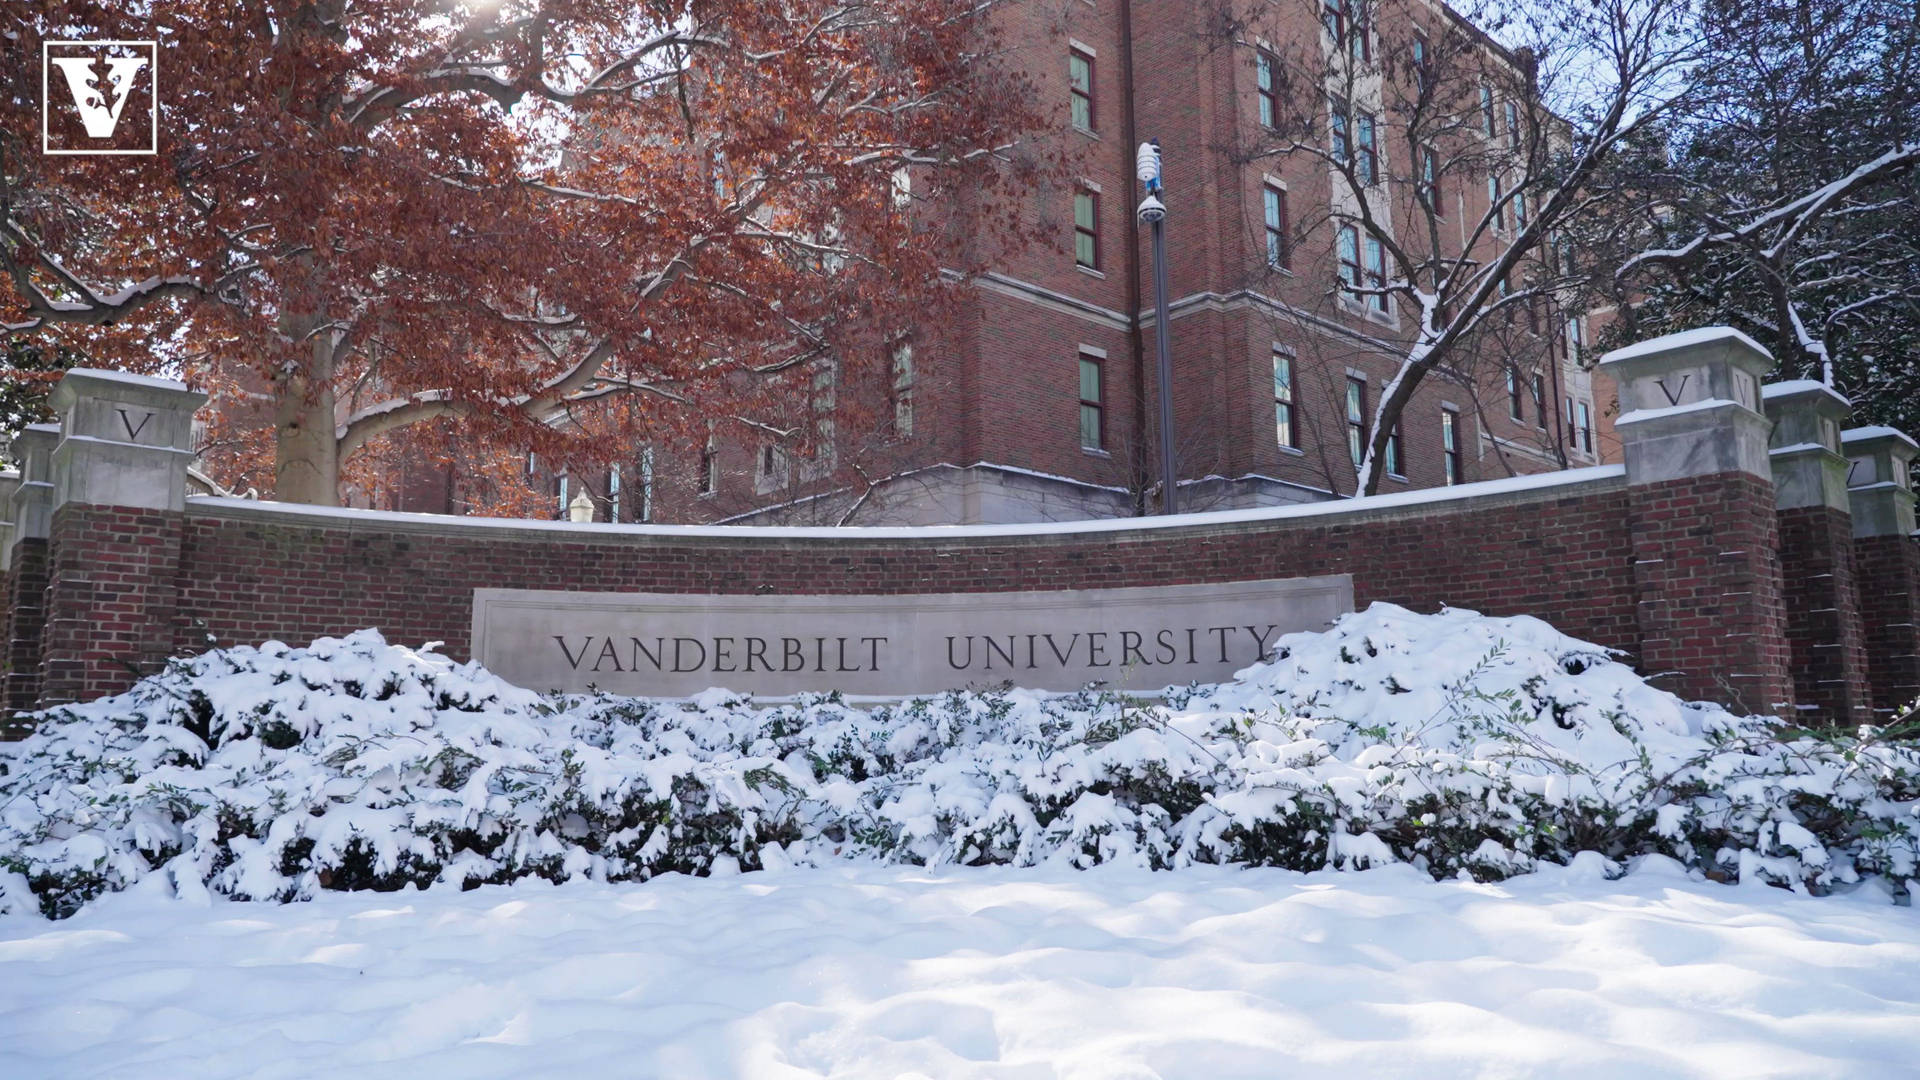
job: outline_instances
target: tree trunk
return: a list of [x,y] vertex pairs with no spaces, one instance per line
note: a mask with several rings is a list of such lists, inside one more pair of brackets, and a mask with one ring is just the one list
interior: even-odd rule
[[307,324],[296,338],[305,337],[310,341],[310,361],[275,377],[276,423],[275,497],[280,501],[329,506],[339,506],[339,465],[335,400],[333,389],[334,343],[331,332],[311,330],[320,320],[299,320]]

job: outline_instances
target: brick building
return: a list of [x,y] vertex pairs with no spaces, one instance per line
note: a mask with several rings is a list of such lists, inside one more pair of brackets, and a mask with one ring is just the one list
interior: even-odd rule
[[[606,476],[542,476],[554,517],[584,489],[595,498],[597,521],[920,524],[1041,521],[1147,513],[1157,506],[1153,300],[1145,229],[1135,222],[1134,147],[1152,137],[1164,146],[1176,450],[1184,510],[1328,500],[1355,492],[1355,454],[1419,315],[1395,300],[1342,291],[1342,280],[1363,286],[1382,271],[1377,242],[1352,226],[1353,198],[1322,155],[1273,153],[1282,113],[1319,114],[1319,136],[1374,175],[1364,195],[1388,233],[1411,237],[1432,227],[1448,255],[1482,258],[1509,241],[1527,207],[1477,163],[1485,148],[1519,147],[1542,113],[1524,98],[1529,66],[1436,2],[1375,2],[1366,21],[1349,0],[1226,0],[1220,3],[1148,4],[1122,0],[1021,0],[1001,11],[1008,48],[1061,118],[1054,144],[1072,178],[1031,193],[1021,211],[1056,239],[999,253],[948,320],[906,330],[871,385],[843,385],[835,368],[818,370],[803,388],[813,432],[839,444],[803,453],[753,432],[718,431],[706,444],[639,447]],[[1546,296],[1474,343],[1472,370],[1444,369],[1416,390],[1389,455],[1381,493],[1617,461],[1608,414],[1612,395],[1580,361],[1591,327]],[[1450,49],[1484,76],[1455,90],[1462,151],[1442,175],[1395,142],[1395,98],[1409,98]],[[1276,42],[1310,43],[1342,65],[1347,87],[1337,96],[1288,88]],[[404,509],[461,512],[460,483],[439,471],[414,468],[378,503]],[[1504,197],[1500,220],[1482,234],[1468,233]],[[867,423],[832,418],[863,401]]]

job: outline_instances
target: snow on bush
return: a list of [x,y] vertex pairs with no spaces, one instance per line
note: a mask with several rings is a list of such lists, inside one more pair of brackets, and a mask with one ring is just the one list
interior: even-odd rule
[[1915,874],[1920,749],[1874,730],[1820,737],[1675,699],[1595,647],[1530,618],[1490,618],[1457,609],[1426,616],[1380,603],[1322,633],[1291,634],[1231,683],[1175,689],[1158,705],[1106,692],[961,691],[860,710],[831,695],[767,707],[719,689],[676,701],[533,693],[429,651],[390,646],[371,630],[294,649],[278,642],[180,659],[121,696],[42,713],[36,735],[0,753],[0,907],[64,916],[97,894],[154,877],[180,895],[292,900],[326,889],[388,889],[546,878],[642,879],[661,872],[718,873],[846,858],[917,864],[1241,863],[1311,869],[1408,862],[1433,875],[1495,879],[1592,850],[1612,860],[1661,853],[1714,876],[1820,891],[1877,876],[1898,896]]

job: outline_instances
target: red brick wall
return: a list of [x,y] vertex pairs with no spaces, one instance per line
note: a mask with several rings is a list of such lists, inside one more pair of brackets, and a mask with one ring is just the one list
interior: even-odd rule
[[[45,539],[21,539],[14,546],[11,567],[6,578],[8,611],[7,618],[8,657],[4,706],[8,714],[32,707],[38,698],[48,554]],[[17,732],[9,725],[0,729],[10,736]]]
[[[178,581],[200,569],[182,559],[182,513],[69,504],[56,509],[51,525],[40,694],[40,704],[89,699],[127,689],[137,673],[152,672],[180,647],[174,623],[178,615]],[[224,598],[229,607],[245,607],[255,600],[241,593]]]
[[1387,600],[1430,612],[1444,604],[1500,614],[1538,614],[1572,634],[1632,652],[1637,645],[1625,488],[1619,479],[1607,479],[1568,489],[1352,514],[1114,532],[887,540],[669,536],[637,529],[619,534],[317,518],[233,510],[195,511],[186,521],[173,648],[197,652],[211,633],[222,644],[256,643],[272,637],[296,643],[373,626],[397,642],[444,641],[451,655],[468,656],[473,588],[482,587],[738,594],[980,592],[1230,581],[1346,572],[1354,575],[1357,604]]
[[1920,542],[1910,537],[1889,535],[1854,539],[1855,579],[1858,589],[1873,709],[1883,715],[1920,701]]
[[1868,720],[1866,660],[1856,586],[1851,519],[1846,512],[1825,506],[1788,509],[1779,513],[1780,555],[1788,614],[1787,629],[1796,699],[1803,712],[1834,723],[1859,723]]
[[1631,576],[1637,590],[1641,670],[1664,675],[1659,684],[1683,697],[1718,700],[1758,713],[1792,711],[1793,692],[1785,633],[1786,615],[1780,574],[1778,535],[1771,483],[1747,473],[1726,473],[1628,488],[1633,525]]

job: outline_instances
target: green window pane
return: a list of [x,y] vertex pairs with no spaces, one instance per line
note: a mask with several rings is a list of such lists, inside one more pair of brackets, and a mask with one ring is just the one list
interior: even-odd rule
[[1090,402],[1102,401],[1100,364],[1083,356],[1080,361],[1080,396],[1083,401]]
[[1093,197],[1090,193],[1082,192],[1075,195],[1074,211],[1076,226],[1085,230],[1092,231],[1095,227],[1095,206]]
[[1100,428],[1100,408],[1084,405],[1080,408],[1080,438],[1082,447],[1097,448],[1101,447]]

